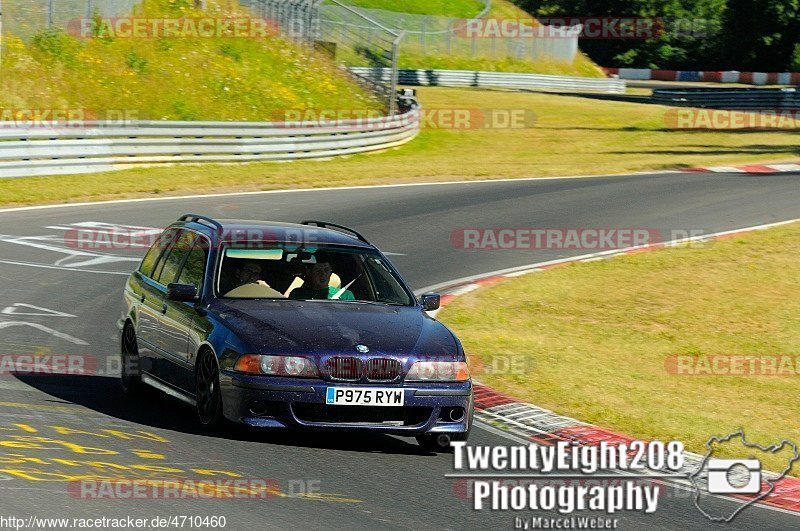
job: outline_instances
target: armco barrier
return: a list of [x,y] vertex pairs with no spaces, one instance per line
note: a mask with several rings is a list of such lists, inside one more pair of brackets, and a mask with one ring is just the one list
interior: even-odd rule
[[0,178],[97,172],[124,169],[136,165],[150,165],[184,163],[229,163],[326,158],[386,149],[407,143],[418,134],[420,126],[420,110],[413,110],[405,114],[390,117],[332,122],[191,122],[135,121],[119,126],[90,122],[48,127],[19,127],[14,123],[0,122]]
[[[453,87],[494,87],[559,92],[625,93],[626,82],[618,79],[592,78],[515,73],[455,70],[424,70],[402,69],[399,72],[399,84]],[[378,79],[384,79],[390,75],[390,69],[380,68],[357,67],[350,69],[358,75]]]
[[785,72],[781,73],[771,72],[708,71],[653,70],[649,69],[621,68],[603,68],[608,76],[617,76],[621,79],[643,81],[647,80],[662,81],[691,82],[736,83],[759,85],[800,85],[800,73],[794,72]]
[[766,110],[789,109],[796,110],[800,109],[800,92],[793,88],[781,89],[707,89],[700,88],[679,90],[667,89],[654,89],[651,98],[654,103],[666,105],[735,110]]

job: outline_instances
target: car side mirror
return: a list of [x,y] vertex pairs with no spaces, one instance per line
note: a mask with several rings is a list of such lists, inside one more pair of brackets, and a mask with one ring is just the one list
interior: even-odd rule
[[166,299],[170,301],[181,302],[193,302],[197,300],[197,286],[171,283],[167,288]]
[[441,303],[441,298],[440,294],[436,293],[427,293],[422,295],[420,299],[422,306],[425,311],[430,311],[439,310]]

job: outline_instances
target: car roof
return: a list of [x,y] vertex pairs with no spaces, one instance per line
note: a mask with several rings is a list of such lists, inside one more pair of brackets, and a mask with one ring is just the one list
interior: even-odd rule
[[[341,231],[312,225],[267,221],[235,219],[215,219],[222,226],[223,238],[227,237],[234,241],[246,241],[251,240],[283,242],[297,242],[299,234],[303,235],[302,241],[330,245],[340,245],[374,249],[372,245],[351,234]],[[188,226],[211,235],[216,233],[215,227],[196,221],[188,220],[176,223],[177,226]],[[313,238],[308,237],[313,233]]]

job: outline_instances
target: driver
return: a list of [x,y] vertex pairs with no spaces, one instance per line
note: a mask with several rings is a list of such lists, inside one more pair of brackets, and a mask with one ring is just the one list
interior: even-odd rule
[[331,276],[333,272],[329,255],[326,253],[316,253],[316,263],[310,264],[306,264],[303,275],[304,285],[292,290],[289,297],[292,299],[324,299],[355,300],[353,293],[347,289],[341,289],[330,285]]

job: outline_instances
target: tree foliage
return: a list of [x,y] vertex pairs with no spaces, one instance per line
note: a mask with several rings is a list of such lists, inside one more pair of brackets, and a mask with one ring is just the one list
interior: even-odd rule
[[581,48],[596,62],[605,66],[697,70],[784,71],[800,69],[800,0],[515,0],[518,5],[538,17],[641,17],[663,22],[662,29],[650,38],[581,39]]

